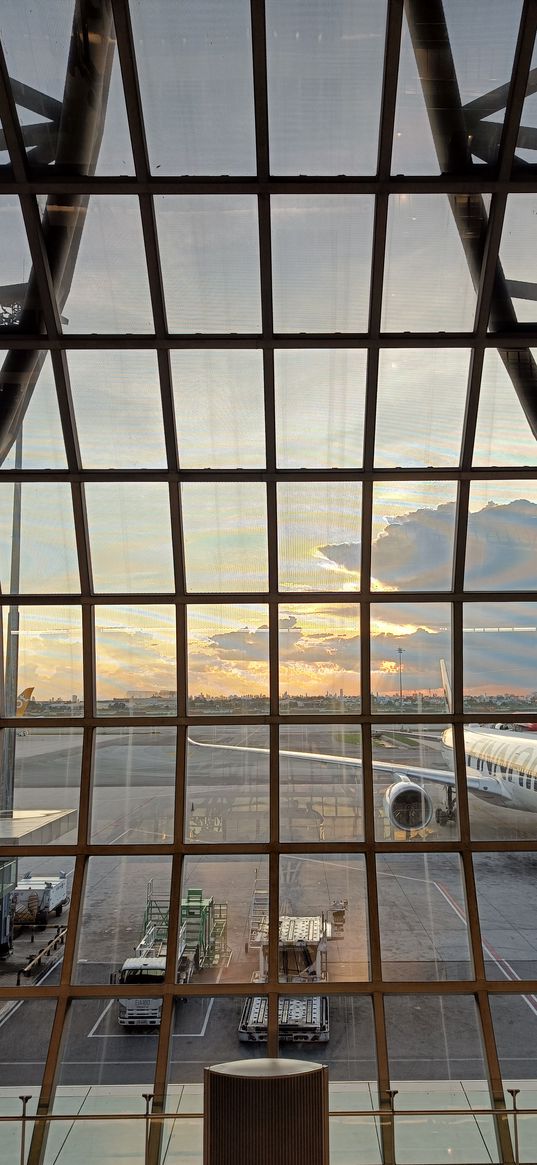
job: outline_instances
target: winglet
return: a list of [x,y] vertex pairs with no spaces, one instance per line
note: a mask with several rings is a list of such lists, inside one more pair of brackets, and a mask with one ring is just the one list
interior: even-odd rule
[[445,660],[441,658],[440,663],[440,668],[442,680],[442,683],[448,711],[451,713],[453,711],[451,685],[448,676]]

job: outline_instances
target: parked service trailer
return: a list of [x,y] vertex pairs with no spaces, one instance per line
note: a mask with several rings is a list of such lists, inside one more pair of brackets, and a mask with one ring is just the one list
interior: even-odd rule
[[64,908],[70,901],[68,890],[68,874],[60,870],[59,876],[47,876],[28,874],[18,881],[13,894],[14,918],[14,925],[19,926],[31,924],[46,925],[50,915],[54,913],[56,917],[61,916]]
[[[329,1038],[329,1004],[327,996],[295,997],[280,999],[278,1007],[279,1040],[285,1042],[327,1042]],[[268,997],[255,997],[247,999],[244,1005],[239,1026],[239,1039],[243,1042],[266,1042],[268,1027]]]

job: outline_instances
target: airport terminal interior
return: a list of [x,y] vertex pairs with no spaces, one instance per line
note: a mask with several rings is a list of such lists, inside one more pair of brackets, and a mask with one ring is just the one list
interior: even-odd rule
[[466,1165],[537,1160],[537,0],[0,0],[0,1140],[2,1165],[202,1165],[204,1067],[228,1061],[281,1057],[329,1067],[330,1165]]

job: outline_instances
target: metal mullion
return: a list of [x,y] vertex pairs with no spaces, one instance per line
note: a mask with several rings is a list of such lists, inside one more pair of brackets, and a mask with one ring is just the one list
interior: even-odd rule
[[463,883],[465,894],[467,917],[467,927],[470,943],[470,949],[472,957],[474,978],[482,981],[486,979],[481,932],[476,887],[472,855],[469,848],[463,848],[461,855],[463,870]]
[[532,59],[534,42],[537,29],[537,10],[534,0],[524,0],[513,64],[512,74],[500,144],[498,174],[499,180],[508,180],[512,170],[522,113],[527,89],[528,75]]
[[370,633],[370,604],[369,600],[371,581],[372,523],[373,488],[372,482],[364,482],[362,488],[361,548],[360,583],[360,669],[361,713],[367,715],[371,714],[371,656]]
[[[165,1111],[165,1103],[171,1051],[175,1012],[177,1002],[172,994],[163,998],[154,1075],[153,1090],[152,1113],[160,1114]],[[176,978],[182,881],[183,854],[175,854],[172,861],[170,890],[165,980],[175,986]],[[160,1152],[163,1129],[161,1122],[150,1123],[148,1157],[150,1162],[158,1162]]]
[[99,723],[96,714],[96,660],[95,637],[95,606],[86,604],[82,609],[82,650],[83,684],[84,715],[82,719],[84,726],[92,727]]
[[[277,723],[271,723],[269,738],[269,813],[270,845],[268,857],[269,872],[269,910],[267,1055],[278,1057],[278,993],[274,990],[279,978],[279,731]],[[269,173],[269,151],[265,9],[264,0],[251,0],[252,53],[256,142],[256,164],[258,180],[267,180]],[[273,329],[272,275],[270,199],[268,194],[259,192],[258,197],[258,211],[262,337],[272,339]],[[275,412],[274,401],[274,352],[272,347],[265,349],[263,360],[266,461],[267,470],[274,474],[276,468]],[[271,716],[278,717],[279,710],[278,601],[269,602],[269,687]],[[274,481],[267,483],[267,524],[269,592],[275,593],[278,585],[277,509],[276,485]]]
[[459,168],[448,173],[415,175],[393,174],[382,177],[374,175],[301,175],[287,176],[271,175],[265,179],[250,175],[238,176],[190,176],[154,174],[145,179],[137,176],[88,174],[55,176],[52,168],[46,173],[24,177],[8,176],[0,167],[0,194],[35,195],[134,195],[146,194],[153,195],[256,195],[260,193],[292,195],[301,194],[374,194],[378,193],[415,194],[445,193],[449,194],[504,193],[512,189],[516,192],[536,193],[537,183],[533,167],[517,169],[507,178],[500,178],[495,167],[480,164],[479,172],[461,173]]
[[[208,605],[232,603],[245,604],[290,603],[290,592],[206,592],[181,595],[174,592],[147,592],[82,594],[75,597],[70,593],[51,595],[36,592],[7,594],[0,595],[0,606],[23,605],[48,606],[82,606],[103,605],[144,604],[150,607],[177,602],[181,607],[187,604]],[[317,603],[327,605],[357,603],[360,597],[366,602],[390,606],[395,603],[400,605],[452,603],[459,604],[464,601],[472,604],[489,603],[510,604],[520,602],[533,603],[537,601],[537,591],[531,590],[503,592],[499,594],[492,591],[430,591],[382,592],[363,590],[362,592],[354,591],[291,592],[293,604],[311,603],[313,594]],[[413,714],[405,712],[404,717]]]
[[[75,857],[81,854],[90,857],[117,855],[127,856],[148,855],[173,856],[177,851],[193,857],[200,854],[199,843],[179,841],[175,844],[171,841],[158,843],[126,843],[116,844],[97,842],[30,844],[14,848],[12,843],[6,843],[0,846],[0,857],[59,856],[69,855]],[[374,843],[363,841],[326,841],[322,843],[302,841],[292,842],[281,841],[279,848],[282,854],[341,854],[343,848],[346,854],[359,855],[371,853],[386,854],[409,853],[448,853],[461,854],[470,847],[459,840],[448,841],[440,840],[384,841],[378,840]],[[512,839],[489,840],[472,840],[471,852],[485,854],[512,852],[531,854],[537,852],[537,841]],[[271,842],[252,841],[248,842],[205,842],[203,852],[211,855],[260,854],[270,854]]]
[[384,1000],[383,995],[377,991],[372,994],[375,1041],[377,1061],[377,1076],[379,1096],[379,1109],[384,1113],[380,1120],[380,1129],[383,1165],[394,1165],[395,1159],[395,1148],[394,1125],[390,1092],[390,1074],[387,1039]]
[[82,919],[83,900],[87,870],[90,859],[87,854],[78,854],[76,858],[71,893],[71,900],[69,912],[69,925],[67,929],[60,979],[61,986],[72,985],[73,979],[73,971],[78,941],[78,934]]
[[[374,470],[306,469],[282,469],[277,472],[264,471],[214,470],[184,470],[174,473],[164,470],[75,470],[4,469],[0,474],[1,480],[5,482],[56,482],[85,484],[98,482],[155,482],[180,484],[184,482],[227,482],[238,481],[257,482],[334,481],[352,483],[401,482],[421,480],[451,482],[480,480],[487,481],[492,477],[496,480],[506,480],[535,481],[535,470],[526,465],[508,467],[475,466],[467,469],[446,468],[418,468],[414,471],[403,467],[390,469],[379,468]],[[54,601],[56,596],[51,596],[49,601]],[[152,595],[156,592],[145,592]]]
[[[381,997],[416,996],[423,995],[441,998],[452,996],[470,996],[482,992],[490,996],[522,996],[535,994],[535,979],[523,980],[453,980],[448,983],[428,979],[403,981],[347,981],[347,980],[323,982],[322,993],[331,996],[371,997],[378,993]],[[53,986],[42,985],[18,987],[0,987],[0,1000],[52,999],[57,1000],[85,999],[154,998],[155,988],[137,985],[83,984],[76,983]],[[246,997],[252,994],[252,982],[243,981],[210,984],[192,981],[188,984],[163,984],[159,986],[159,995],[179,1000],[186,998],[207,998],[209,987],[211,996],[222,998]],[[271,993],[280,998],[290,995],[290,984],[278,983],[272,987],[267,983],[255,983],[255,994],[269,997]],[[302,997],[319,995],[319,983],[301,981],[292,984],[291,994]]]
[[94,747],[95,729],[85,728],[83,732],[83,743],[81,769],[81,777],[79,795],[79,808],[77,842],[77,848],[89,845],[91,838],[91,816],[93,792],[93,785],[92,774],[94,755]]
[[270,172],[269,153],[269,136],[267,70],[265,0],[251,0],[250,8],[252,39],[252,55],[255,125],[256,139],[256,169],[258,182],[268,180]]
[[386,25],[386,35],[383,74],[383,89],[382,93],[377,175],[382,179],[389,179],[390,173],[396,105],[403,13],[403,0],[389,0]]
[[[138,181],[148,181],[150,174],[148,153],[138,75],[129,9],[126,0],[112,0],[113,10],[136,176]],[[167,334],[167,322],[153,198],[152,194],[138,191],[147,270],[155,331],[161,334]],[[158,352],[159,377],[168,468],[174,473],[178,468],[178,458],[171,367],[169,351],[163,349]]]
[[128,334],[108,333],[71,333],[68,338],[64,335],[49,335],[39,332],[5,332],[2,336],[2,347],[7,350],[40,349],[44,351],[68,348],[76,351],[133,350],[205,350],[320,349],[409,349],[422,348],[426,350],[461,348],[466,350],[480,347],[511,350],[529,347],[535,344],[535,331],[523,321],[510,328],[503,326],[478,338],[474,331],[432,332],[381,332],[375,336],[364,332],[317,333],[313,332],[275,333],[270,337],[259,332],[249,333],[171,333],[160,332]]
[[90,545],[84,485],[78,481],[71,481],[71,491],[74,519],[78,564],[81,588],[81,593],[87,596],[93,596],[93,584]]
[[469,480],[459,481],[457,488],[454,553],[453,568],[453,586],[454,592],[463,592],[464,584],[467,533],[468,521],[468,511],[470,484]]
[[150,175],[147,146],[143,118],[137,67],[134,48],[128,0],[111,0],[126,108],[135,168],[136,182],[147,182]]
[[56,1008],[48,1046],[43,1075],[39,1091],[39,1096],[27,1158],[27,1165],[41,1165],[45,1155],[49,1129],[46,1118],[54,1099],[57,1076],[59,1071],[63,1037],[70,1001],[67,997],[58,997],[56,1004]]
[[[403,7],[402,0],[390,0],[387,15],[379,135],[378,160],[378,176],[383,179],[389,177],[391,160],[395,114]],[[375,197],[370,290],[369,321],[368,334],[375,337],[380,334],[388,207],[388,194],[378,192]],[[372,469],[374,462],[374,452],[379,359],[378,348],[368,352],[366,383],[366,406],[364,432],[364,469]]]
[[278,1057],[278,997],[273,988],[278,985],[279,975],[279,943],[280,891],[279,887],[280,875],[279,817],[279,727],[273,724],[270,728],[269,801],[270,843],[268,857],[269,891],[269,932],[268,955],[268,981],[273,990],[269,993],[267,1054],[272,1057]]
[[[489,1090],[492,1108],[505,1110],[505,1101],[501,1071],[497,1050],[489,1001],[487,991],[477,991],[476,1000],[480,1022],[485,1060],[488,1076]],[[514,1157],[509,1124],[509,1117],[503,1112],[498,1112],[494,1118],[495,1134],[501,1162],[514,1162]]]

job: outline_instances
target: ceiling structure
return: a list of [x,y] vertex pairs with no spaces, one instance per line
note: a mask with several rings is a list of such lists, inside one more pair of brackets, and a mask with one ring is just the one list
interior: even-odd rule
[[[74,874],[69,931],[59,986],[21,989],[57,1001],[41,1088],[41,1112],[52,1102],[68,1007],[98,992],[77,978],[77,937],[91,865],[110,855],[167,859],[171,938],[153,1087],[156,1111],[164,1102],[174,1002],[208,987],[175,984],[175,964],[181,872],[201,851],[188,826],[187,739],[261,743],[268,751],[266,822],[256,840],[204,840],[206,861],[259,856],[270,891],[269,1048],[278,1050],[278,924],[281,872],[296,854],[363,863],[367,973],[339,973],[328,993],[370,998],[381,1106],[390,1107],[389,1008],[397,995],[464,997],[477,1019],[493,1105],[505,1099],[494,1019],[495,999],[531,995],[534,981],[490,977],[480,927],[476,862],[484,854],[535,853],[537,835],[476,833],[465,780],[463,725],[491,720],[489,699],[515,693],[493,718],[511,723],[535,717],[535,547],[537,410],[535,224],[537,205],[537,5],[534,0],[439,0],[197,1],[56,0],[38,9],[22,0],[0,14],[0,207],[2,230],[0,409],[0,561],[4,641],[2,809],[13,809],[18,691],[34,683],[31,729],[78,729],[82,741],[77,835],[46,853],[73,856]],[[417,854],[459,869],[471,972],[441,983],[428,977],[390,978],[383,961],[381,862]],[[176,730],[176,793],[171,832],[164,842],[97,843],[90,829],[96,743],[106,727],[139,729]],[[417,725],[424,738],[433,725],[453,725],[458,770],[456,831],[398,840],[379,835],[373,796],[374,736],[390,725]],[[305,840],[281,827],[280,748],[311,747],[327,726],[345,742],[350,725],[359,735],[363,768],[363,819],[359,830],[329,842]],[[452,681],[452,708],[441,702],[438,660],[447,657]],[[215,996],[253,991],[239,976],[211,988]],[[496,1130],[500,1159],[511,1160],[509,1129],[499,1116]],[[383,1127],[383,1158],[394,1161],[393,1127]],[[45,1133],[36,1125],[29,1159],[39,1162]],[[99,997],[115,997],[118,989],[101,984]]]

